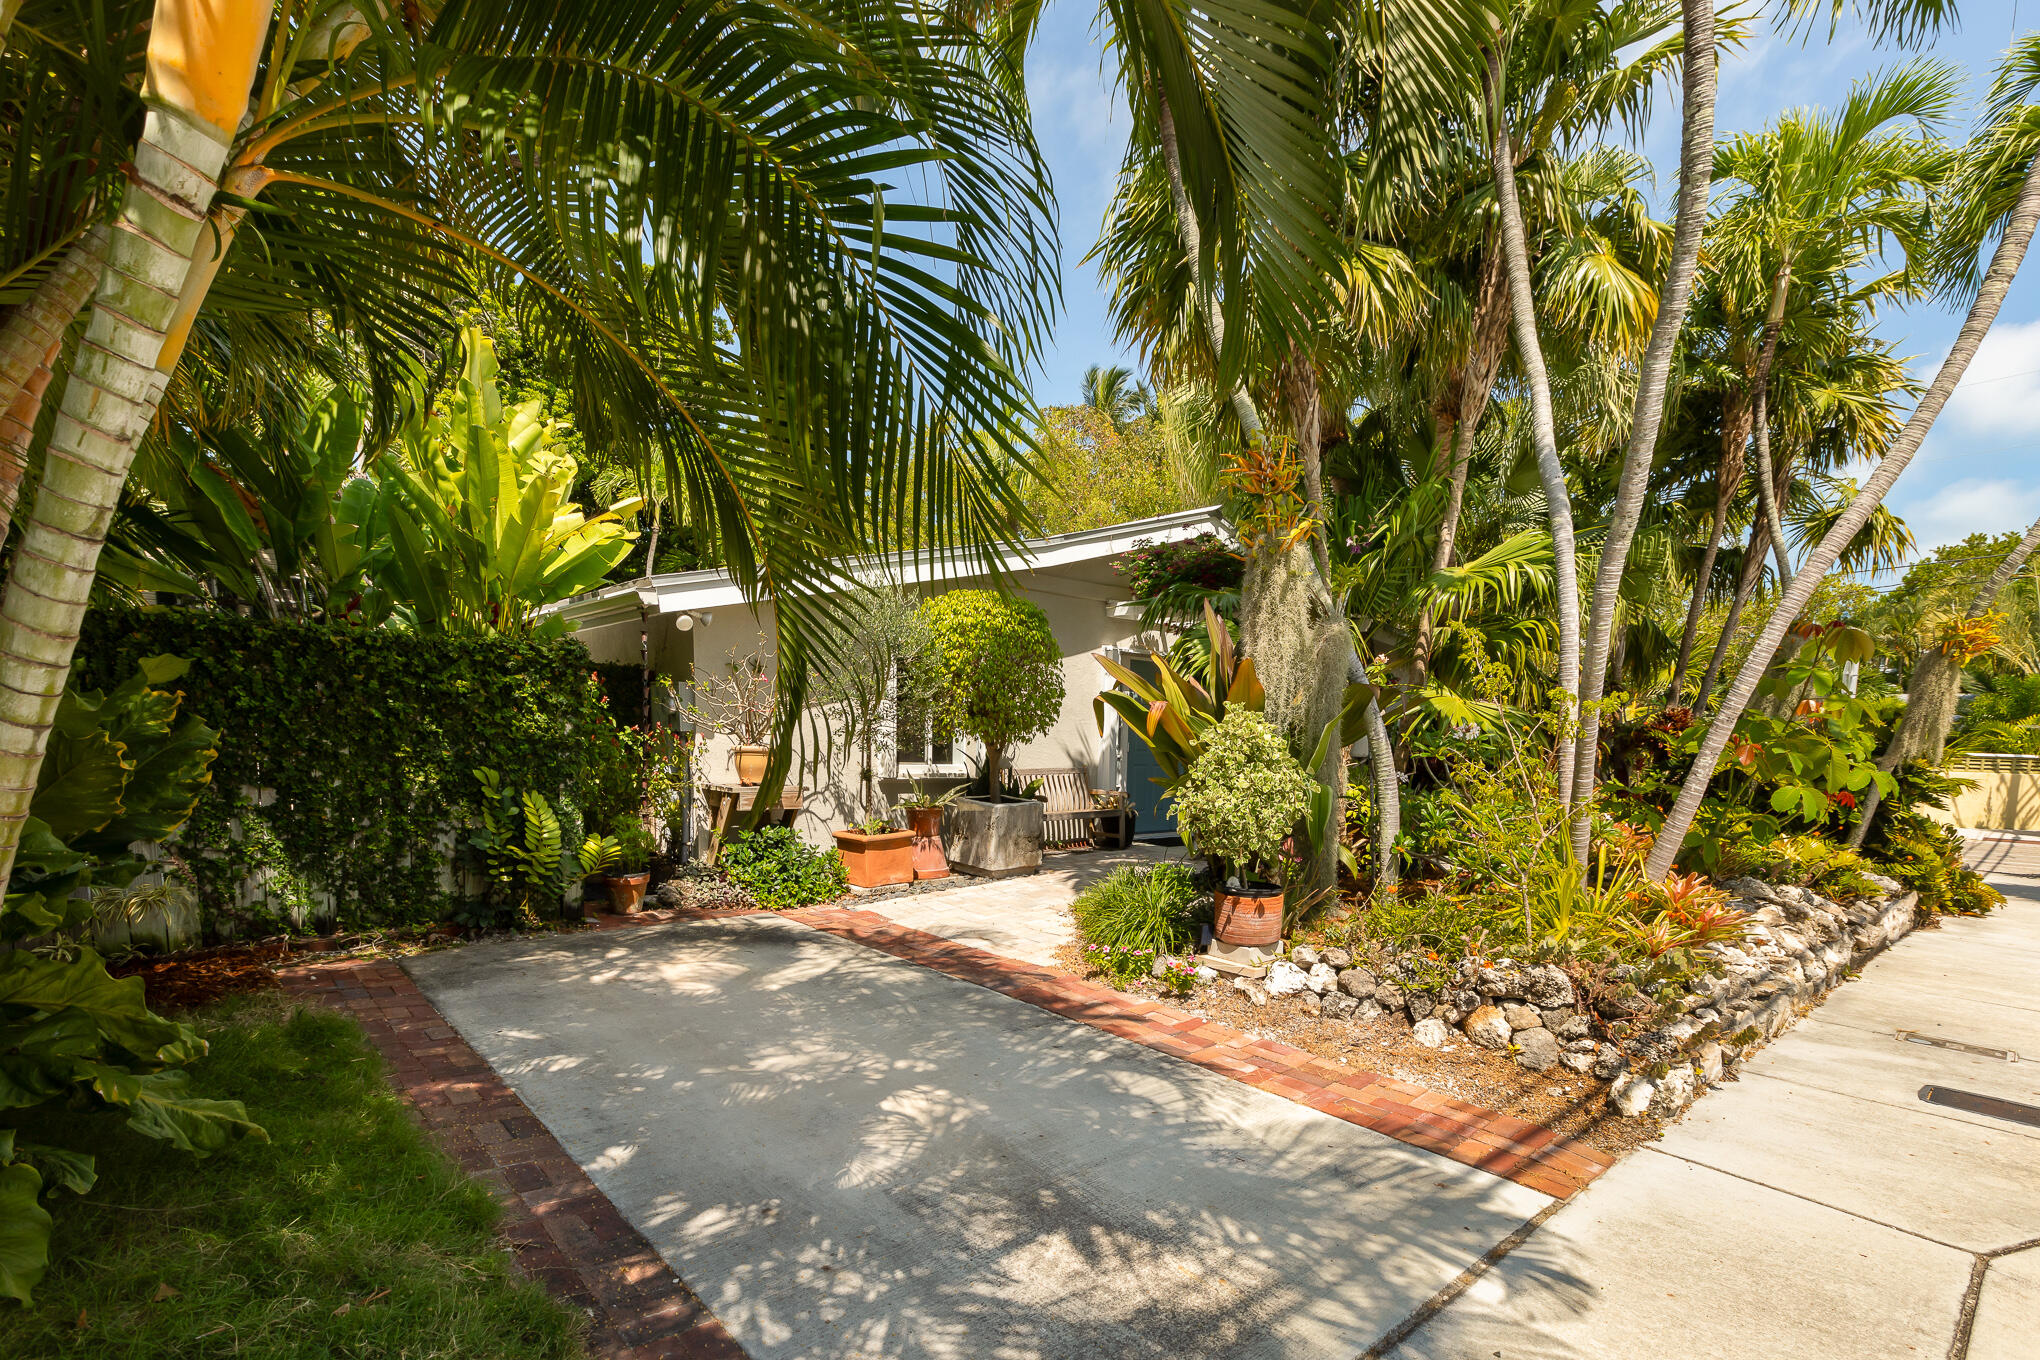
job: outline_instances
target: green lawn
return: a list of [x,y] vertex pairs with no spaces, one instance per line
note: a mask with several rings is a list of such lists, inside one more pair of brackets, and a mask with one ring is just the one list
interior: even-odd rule
[[117,1118],[58,1111],[22,1119],[23,1138],[97,1153],[100,1181],[90,1196],[57,1198],[52,1264],[29,1309],[0,1300],[0,1358],[128,1360],[210,1357],[530,1360],[580,1356],[579,1316],[515,1277],[490,1232],[497,1211],[487,1192],[431,1147],[382,1078],[380,1059],[351,1020],[271,998],[240,998],[191,1016],[211,1040],[212,1053],[194,1068],[196,1094],[242,1100],[271,1141],[241,1143],[202,1161],[126,1131]]

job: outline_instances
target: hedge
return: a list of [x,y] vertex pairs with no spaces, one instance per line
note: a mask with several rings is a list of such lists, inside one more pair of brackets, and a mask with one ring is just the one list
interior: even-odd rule
[[[330,920],[344,929],[442,919],[457,905],[440,880],[448,855],[445,836],[473,820],[478,804],[477,766],[495,769],[506,787],[574,805],[612,748],[610,720],[586,648],[572,639],[426,635],[168,609],[95,610],[87,620],[77,655],[80,683],[105,688],[133,671],[140,657],[171,652],[193,663],[181,684],[186,709],[222,732],[212,785],[174,847],[194,877],[207,938]],[[285,910],[237,905],[252,875],[264,878]]]

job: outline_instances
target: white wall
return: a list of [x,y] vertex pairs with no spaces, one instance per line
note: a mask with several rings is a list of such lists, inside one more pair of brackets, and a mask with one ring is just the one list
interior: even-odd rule
[[[1124,584],[1103,560],[1015,574],[1011,581],[1017,593],[1042,607],[1062,652],[1066,696],[1050,731],[1019,746],[1009,757],[1014,768],[1079,768],[1095,786],[1122,782],[1110,731],[1101,739],[1093,709],[1093,697],[1110,682],[1092,655],[1110,646],[1134,644],[1140,635],[1133,622],[1111,618],[1107,607],[1128,597]],[[653,617],[647,625],[655,672],[685,680],[692,665],[702,674],[721,670],[731,652],[771,654],[772,606],[716,607],[708,623],[697,622],[689,633],[678,632],[671,617]],[[817,733],[805,727],[796,744],[794,774],[804,791],[804,808],[794,823],[805,841],[818,845],[831,844],[829,832],[862,820],[857,756],[825,751]],[[597,661],[635,663],[640,657],[639,620],[583,627],[577,634]],[[734,783],[733,741],[719,736],[702,742],[697,755],[698,780],[709,783]],[[910,786],[903,778],[881,780],[881,802],[889,803]],[[707,824],[705,805],[696,800],[697,847],[705,843]],[[975,743],[959,742],[958,767],[982,756]],[[874,762],[883,771],[891,769],[887,751]],[[959,580],[949,588],[970,588],[972,582]]]

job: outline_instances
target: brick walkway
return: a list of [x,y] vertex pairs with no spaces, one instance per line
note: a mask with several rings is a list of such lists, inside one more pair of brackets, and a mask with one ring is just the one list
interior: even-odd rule
[[[591,1315],[590,1352],[607,1360],[721,1360],[745,1355],[707,1308],[652,1250],[515,1094],[441,1016],[396,962],[352,960],[294,966],[278,974],[292,994],[345,1009],[360,1022],[389,1064],[389,1076],[446,1151],[493,1190],[507,1210],[501,1228],[522,1269]],[[822,907],[781,913],[791,919],[1022,1001],[1564,1200],[1611,1166],[1610,1156],[1541,1127],[1387,1077],[1329,1063],[1279,1041],[1257,1039],[1177,1010],[898,924],[869,910]],[[749,913],[662,910],[598,918],[598,929],[620,929]]]

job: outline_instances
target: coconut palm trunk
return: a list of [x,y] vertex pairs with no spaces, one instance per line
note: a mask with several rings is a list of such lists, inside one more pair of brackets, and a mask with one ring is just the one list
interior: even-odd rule
[[[1517,352],[1530,390],[1532,435],[1553,543],[1555,595],[1559,619],[1558,688],[1576,712],[1580,689],[1580,624],[1575,542],[1569,490],[1557,448],[1549,378],[1542,351],[1506,116],[1502,55],[1498,40],[1488,48],[1486,79],[1491,121],[1490,152],[1500,211],[1501,237]],[[1574,738],[1569,720],[1556,743],[1560,801],[1568,810],[1573,804]]]
[[1742,481],[1751,417],[1749,407],[1737,394],[1724,403],[1722,442],[1715,501],[1707,542],[1697,573],[1671,682],[1666,694],[1666,704],[1675,706],[1682,700],[1691,658],[1733,498]]
[[111,518],[127,472],[169,376],[158,362],[193,260],[206,246],[205,220],[235,132],[248,107],[250,89],[274,7],[268,0],[157,0],[148,47],[147,114],[133,158],[132,178],[111,235],[86,332],[77,349],[34,497],[0,604],[0,885],[10,874]]
[[[1575,806],[1585,807],[1594,796],[1598,773],[1598,729],[1611,645],[1619,621],[1620,589],[1630,547],[1640,521],[1667,397],[1671,367],[1690,301],[1706,219],[1714,156],[1715,64],[1715,23],[1712,0],[1683,0],[1683,92],[1680,185],[1671,255],[1641,368],[1631,430],[1596,577],[1580,669],[1579,734],[1572,790]],[[1574,852],[1583,862],[1590,847],[1591,819],[1577,816],[1571,833]]]
[[1864,485],[1805,560],[1737,674],[1708,729],[1678,797],[1660,831],[1646,863],[1646,876],[1656,881],[1670,871],[1740,717],[1790,625],[1843,550],[1853,539],[1916,453],[1992,325],[2024,257],[2040,215],[2040,157],[2026,171],[2017,198],[1956,341],[1918,405]]
[[[1942,761],[1960,690],[1962,660],[1937,647],[1925,648],[1908,682],[1906,706],[1885,750],[1876,761],[1887,774],[1909,759],[1923,758],[1937,765]],[[2040,545],[2040,520],[2036,520],[1973,598],[1964,617],[1973,620],[1989,612],[2002,588],[2015,576]],[[1860,849],[1881,802],[1881,787],[1872,783],[1848,842],[1851,849]]]

